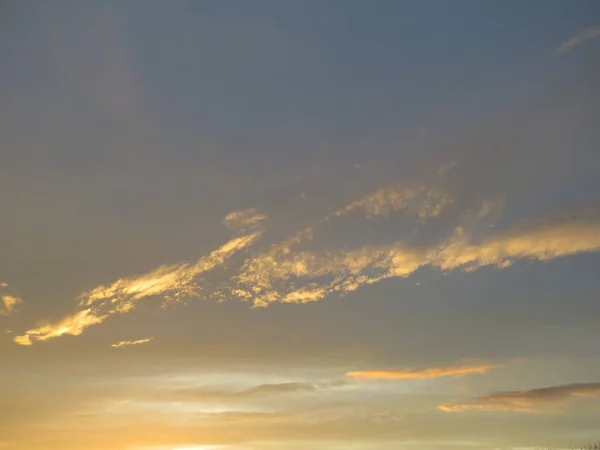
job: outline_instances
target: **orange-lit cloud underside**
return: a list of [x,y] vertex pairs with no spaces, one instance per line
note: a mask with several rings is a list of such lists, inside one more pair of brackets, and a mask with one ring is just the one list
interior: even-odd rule
[[497,366],[489,365],[460,365],[456,366],[449,366],[433,368],[419,369],[402,369],[356,371],[347,373],[348,377],[356,379],[375,380],[379,379],[383,380],[388,379],[427,379],[451,376],[463,376],[471,374],[483,374]]

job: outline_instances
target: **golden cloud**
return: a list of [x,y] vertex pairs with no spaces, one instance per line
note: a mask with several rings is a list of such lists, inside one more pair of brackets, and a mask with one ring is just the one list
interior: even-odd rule
[[260,236],[262,232],[258,231],[251,234],[235,238],[193,264],[186,263],[168,266],[162,266],[147,274],[131,278],[121,279],[108,286],[99,286],[81,295],[78,311],[64,318],[55,324],[48,324],[26,331],[24,335],[15,337],[14,342],[21,345],[31,345],[33,340],[42,341],[68,334],[73,335],[80,335],[86,327],[103,322],[108,317],[114,314],[128,312],[135,308],[137,302],[147,297],[161,295],[169,295],[176,297],[186,294],[197,294],[195,280],[199,275],[225,263],[232,256],[237,252],[253,244]]
[[[301,245],[312,239],[319,226],[351,212],[362,212],[368,215],[384,215],[403,209],[421,225],[425,219],[440,215],[444,209],[454,203],[450,197],[433,189],[387,187],[354,201],[343,208],[264,251],[247,258],[228,281],[205,293],[206,298],[247,300],[257,307],[264,307],[274,302],[303,303],[318,301],[332,294],[342,295],[389,278],[408,277],[420,268],[427,266],[445,271],[459,270],[472,271],[484,266],[506,267],[518,260],[545,261],[565,256],[600,250],[600,213],[596,208],[574,211],[568,215],[526,225],[521,224],[480,237],[471,232],[481,220],[486,220],[502,203],[486,201],[472,211],[465,221],[469,226],[455,227],[448,239],[411,248],[401,241],[392,244],[344,249],[313,251],[302,249]],[[185,296],[190,297],[198,296],[205,287],[198,283],[202,274],[222,265],[236,253],[253,245],[264,231],[255,229],[251,233],[239,236],[194,263],[183,263],[160,267],[144,275],[120,279],[109,285],[97,287],[81,295],[78,310],[55,325],[46,325],[30,330],[15,339],[18,344],[30,344],[32,340],[43,340],[65,334],[80,334],[83,328],[103,320],[113,314],[131,311],[140,300],[152,296],[163,296],[169,301]],[[254,228],[265,218],[252,209],[230,213],[224,220],[227,226],[240,229]]]
[[155,338],[144,338],[146,339],[142,339],[133,341],[121,341],[115,344],[111,344],[111,347],[116,348],[124,347],[125,346],[138,345],[142,344],[147,343],[153,340]]
[[256,228],[262,221],[266,220],[266,216],[258,213],[255,208],[250,208],[250,209],[234,211],[228,214],[223,220],[223,224],[228,228],[237,231],[250,228]]
[[84,309],[64,318],[57,323],[45,325],[26,331],[24,335],[14,337],[14,342],[20,345],[31,345],[33,340],[43,341],[64,335],[80,335],[86,327],[94,324],[101,323],[107,316],[97,316],[89,309]]
[[371,247],[367,246],[356,249],[318,252],[295,251],[287,244],[265,253],[256,255],[245,262],[234,279],[235,285],[230,292],[246,300],[252,300],[255,306],[265,306],[274,301],[301,303],[319,300],[333,293],[342,294],[353,291],[366,284],[372,284],[387,278],[408,276],[423,266],[435,267],[445,271],[460,269],[470,271],[485,266],[507,267],[517,260],[532,260],[545,261],[564,256],[600,250],[600,220],[597,214],[590,214],[590,210],[583,210],[568,216],[527,226],[519,226],[493,234],[478,241],[472,240],[470,233],[462,228],[457,228],[451,237],[439,244],[417,248],[406,247],[400,242],[387,246]]
[[12,314],[16,309],[17,305],[18,305],[24,301],[21,298],[9,295],[0,296],[0,301],[1,299],[4,309],[0,309],[0,316],[6,316]]
[[364,211],[367,215],[367,217],[381,215],[386,216],[390,213],[396,211],[406,208],[410,200],[416,195],[413,191],[404,187],[386,187],[380,189],[373,193],[362,197],[357,200],[352,202],[336,212],[334,216],[339,216],[358,211]]
[[402,186],[389,186],[380,189],[370,194],[364,196],[350,203],[334,213],[333,216],[326,218],[327,221],[334,217],[340,217],[347,214],[357,212],[364,212],[367,218],[378,216],[388,217],[392,213],[400,211],[405,211],[412,215],[416,215],[422,221],[430,217],[436,217],[440,215],[444,209],[453,203],[453,199],[447,194],[435,189],[428,189],[422,186],[414,188],[409,188]]
[[433,258],[432,263],[443,270],[450,270],[458,268],[473,270],[483,266],[492,265],[504,267],[519,259],[526,259],[544,261],[570,255],[587,252],[594,252],[600,250],[600,220],[589,220],[585,217],[575,217],[568,221],[543,224],[530,229],[518,229],[492,235],[479,243],[470,243],[462,230],[458,230],[454,239],[450,240]]
[[[6,294],[7,295],[0,295],[0,316],[7,316],[15,312],[18,305],[24,301],[19,297],[15,296]],[[8,284],[4,282],[0,282],[0,289],[8,288]]]
[[83,305],[90,305],[109,300],[112,303],[116,303],[119,312],[126,312],[133,308],[134,303],[143,298],[168,293],[177,294],[194,292],[193,280],[199,275],[211,270],[222,264],[235,253],[253,244],[260,236],[260,231],[233,239],[206,257],[202,257],[194,264],[185,263],[168,266],[162,266],[147,274],[137,277],[118,280],[111,285],[97,287],[81,296]]

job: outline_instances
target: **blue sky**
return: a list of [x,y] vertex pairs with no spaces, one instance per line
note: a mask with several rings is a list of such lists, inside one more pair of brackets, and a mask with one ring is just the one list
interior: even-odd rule
[[455,448],[508,449],[559,446],[596,439],[600,388],[599,305],[600,229],[600,135],[596,123],[600,113],[600,9],[596,1],[348,1],[60,2],[5,2],[0,23],[0,209],[0,321],[3,370],[0,376],[0,448],[199,450]]

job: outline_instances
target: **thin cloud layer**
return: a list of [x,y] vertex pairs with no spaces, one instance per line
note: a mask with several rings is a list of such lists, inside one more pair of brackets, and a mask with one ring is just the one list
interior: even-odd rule
[[198,400],[207,401],[211,400],[216,401],[238,400],[268,397],[282,395],[287,395],[314,392],[344,386],[346,383],[342,381],[323,383],[291,382],[256,385],[245,389],[238,390],[234,390],[202,388],[183,388],[170,391],[169,394],[172,398],[184,401],[194,401]]
[[347,376],[354,379],[370,380],[401,379],[405,380],[416,379],[430,379],[451,376],[455,377],[473,374],[483,374],[496,367],[493,365],[459,365],[455,366],[448,366],[423,369],[403,369],[381,370],[372,370],[348,372]]
[[600,37],[600,26],[596,26],[587,28],[581,31],[572,37],[560,46],[554,51],[557,53],[565,53],[569,51],[575,47],[581,45],[586,42],[590,40],[595,38]]
[[153,338],[144,338],[146,339],[142,339],[133,341],[121,341],[117,343],[113,344],[111,344],[111,347],[116,348],[124,347],[125,346],[138,345],[142,344],[147,343],[153,340]]
[[588,396],[600,396],[600,383],[582,383],[578,384],[573,384],[549,387],[520,391],[514,391],[495,393],[484,397],[480,397],[464,403],[457,403],[439,406],[440,410],[447,412],[482,411],[506,411],[529,412],[541,411],[541,409],[548,406],[552,406],[571,397]]

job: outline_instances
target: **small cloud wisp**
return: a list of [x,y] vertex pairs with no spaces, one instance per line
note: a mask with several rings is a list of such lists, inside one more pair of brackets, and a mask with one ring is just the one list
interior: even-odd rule
[[111,347],[116,348],[120,348],[125,346],[138,345],[147,343],[153,340],[155,338],[144,338],[146,339],[142,339],[133,341],[121,341],[117,343],[113,344],[111,344]]

